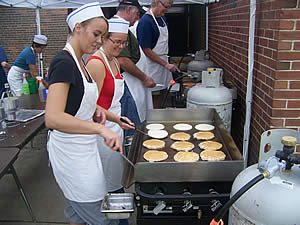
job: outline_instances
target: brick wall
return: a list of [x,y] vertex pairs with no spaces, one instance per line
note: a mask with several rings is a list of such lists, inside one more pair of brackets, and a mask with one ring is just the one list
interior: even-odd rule
[[275,74],[276,86],[274,87],[273,102],[274,106],[272,111],[271,126],[274,127],[285,127],[299,130],[300,122],[300,79],[300,7],[300,1],[294,0],[295,1],[279,1],[281,9],[279,15],[280,23],[279,21],[278,43],[277,64],[276,66],[277,70]]
[[[32,40],[33,35],[36,34],[37,30],[35,19],[35,9],[14,8],[4,7],[0,7],[0,21],[1,25],[0,38],[0,45],[5,49],[9,62],[12,63],[24,47],[31,46]],[[51,60],[58,50],[59,51],[64,46],[68,32],[67,26],[65,22],[65,19],[67,15],[67,9],[49,9],[45,10],[40,10],[41,29],[41,33],[46,35],[48,38],[48,45],[43,54],[44,58],[44,62],[45,66],[49,66]]]
[[[298,108],[300,105],[300,62],[300,24],[300,20],[299,0],[257,0],[256,28],[255,33],[255,61],[253,78],[253,96],[251,126],[250,149],[249,159],[250,163],[256,163],[258,154],[260,138],[261,133],[271,128],[278,128],[285,127],[298,129],[300,112]],[[240,149],[242,149],[243,128],[245,119],[245,103],[247,79],[248,53],[248,36],[250,0],[225,0],[209,6],[209,47],[211,58],[214,62],[225,69],[225,77],[233,82],[237,88],[238,94],[237,109],[233,115],[232,134]]]

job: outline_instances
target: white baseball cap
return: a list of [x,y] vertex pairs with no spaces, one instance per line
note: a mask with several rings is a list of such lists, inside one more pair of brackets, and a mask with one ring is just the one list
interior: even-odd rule
[[108,32],[123,33],[127,34],[128,32],[129,26],[129,22],[125,20],[122,18],[116,17],[112,17],[112,18],[108,20],[109,28],[108,27]]
[[93,2],[84,5],[78,8],[68,15],[66,21],[71,31],[73,31],[76,24],[76,23],[80,23],[92,18],[99,17],[105,17],[101,9],[99,2]]
[[33,42],[41,45],[47,45],[47,37],[44,35],[34,35],[33,38]]

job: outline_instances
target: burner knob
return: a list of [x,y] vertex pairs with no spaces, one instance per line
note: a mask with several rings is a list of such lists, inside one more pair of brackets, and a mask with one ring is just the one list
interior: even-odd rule
[[185,199],[184,204],[182,208],[182,211],[185,212],[186,212],[191,208],[193,207],[192,202],[190,200],[186,200]]
[[156,216],[157,215],[166,207],[166,203],[163,201],[159,201],[158,200],[157,205],[153,210],[153,212]]

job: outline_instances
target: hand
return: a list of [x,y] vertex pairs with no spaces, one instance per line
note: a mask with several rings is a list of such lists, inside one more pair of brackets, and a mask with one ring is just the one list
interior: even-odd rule
[[156,86],[156,83],[155,82],[151,77],[147,76],[142,83],[143,83],[144,86],[148,88],[152,88]]
[[106,116],[104,112],[103,112],[101,108],[97,108],[94,114],[93,119],[94,121],[103,125],[105,124],[106,120]]
[[120,138],[117,133],[114,132],[110,129],[102,125],[102,127],[99,133],[104,139],[105,144],[113,150],[116,151],[121,151],[119,152],[123,153],[123,151],[121,143],[122,143]]
[[124,122],[120,120],[119,119],[119,123],[118,123],[121,128],[124,129],[128,130],[129,129],[134,129],[135,127],[134,123],[128,118],[123,116],[121,118],[126,121],[128,122]]
[[171,72],[177,72],[175,71],[180,72],[179,68],[174,64],[167,63],[165,66],[165,68],[169,70]]

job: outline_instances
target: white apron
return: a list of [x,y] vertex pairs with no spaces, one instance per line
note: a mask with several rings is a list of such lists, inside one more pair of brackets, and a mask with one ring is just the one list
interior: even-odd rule
[[[123,187],[122,184],[122,178],[124,167],[124,162],[119,152],[114,151],[105,144],[103,138],[99,136],[98,141],[98,149],[99,149],[106,181],[107,189],[110,192],[117,190]],[[117,115],[121,115],[121,106],[120,99],[122,98],[124,91],[124,79],[116,79],[110,66],[106,56],[102,51],[104,50],[100,48],[100,52],[108,69],[110,72],[114,80],[114,95],[111,104],[110,108],[107,110]],[[115,123],[110,121],[106,121],[105,126],[109,128],[115,132],[120,136],[121,140],[123,140],[123,129],[119,125]]]
[[[145,56],[146,57],[141,58],[139,62],[138,63],[138,67],[145,73],[153,79],[158,86],[153,88],[152,87],[152,91],[167,89],[169,83],[172,78],[172,76],[171,72],[164,67]],[[165,25],[164,27],[160,27],[151,9],[149,11],[159,30],[160,34],[155,47],[151,50],[155,53],[162,59],[167,62],[168,62],[168,53],[169,49],[168,44],[168,30],[167,25],[163,19],[162,19]]]
[[[125,72],[122,73],[122,74],[124,78],[132,96],[135,102],[140,120],[142,123],[146,118],[146,113],[148,109],[153,109],[152,95],[151,90],[153,89],[146,88],[143,84],[140,79],[137,78],[129,73]],[[146,59],[146,57],[142,50],[140,46],[139,45],[140,53],[140,57],[139,61],[135,65],[140,69],[147,75],[150,75],[144,71],[142,65],[142,64]],[[131,32],[135,34],[136,34],[136,31]],[[136,30],[136,25],[135,28]]]
[[25,70],[22,68],[16,66],[12,66],[8,73],[7,79],[9,84],[10,88],[16,96],[21,96],[23,92],[22,88],[23,80],[23,74],[25,73],[29,73],[29,70]]
[[[93,202],[102,200],[107,192],[105,185],[105,179],[99,152],[97,146],[97,135],[77,134],[66,133],[54,130],[50,134],[48,145],[49,157],[55,178],[67,199],[78,202]],[[89,83],[83,73],[75,55],[75,53],[71,45],[67,43],[65,48],[70,52],[77,65],[78,69],[81,71],[84,87],[84,93],[80,107],[75,116],[76,118],[92,122],[92,118],[96,108],[96,103],[98,96],[98,91],[96,82]]]

